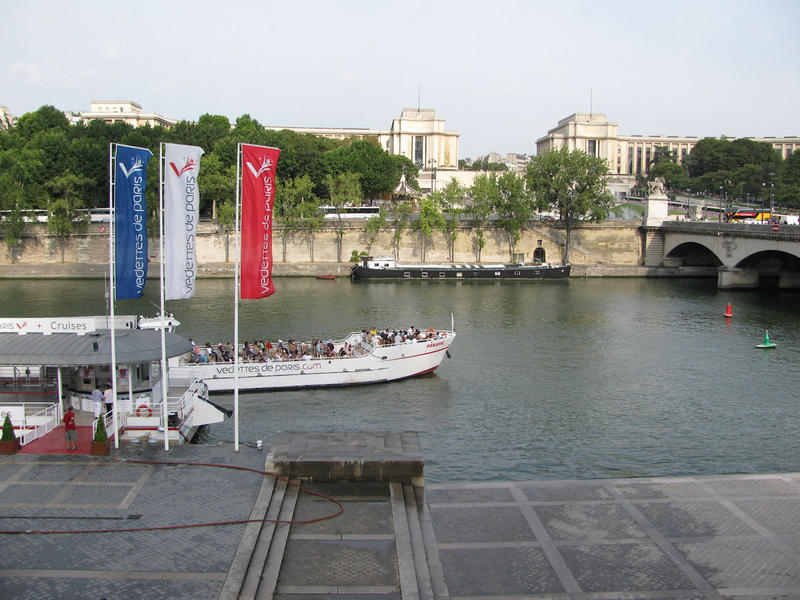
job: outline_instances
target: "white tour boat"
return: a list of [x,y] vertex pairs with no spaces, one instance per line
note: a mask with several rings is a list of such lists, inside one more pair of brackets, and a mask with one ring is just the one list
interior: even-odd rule
[[[393,381],[433,372],[441,363],[456,336],[455,330],[435,330],[431,328],[414,337],[398,342],[384,342],[379,335],[369,337],[361,332],[353,332],[343,339],[324,343],[333,346],[327,353],[333,356],[315,356],[307,354],[302,358],[282,360],[269,357],[261,361],[239,361],[238,386],[240,390],[262,390],[355,385]],[[193,362],[192,353],[170,359],[169,367],[170,381],[177,384],[202,378],[210,391],[220,392],[234,390],[234,362]]]

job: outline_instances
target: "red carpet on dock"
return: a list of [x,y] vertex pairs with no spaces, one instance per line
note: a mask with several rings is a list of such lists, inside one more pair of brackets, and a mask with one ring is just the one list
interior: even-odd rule
[[62,425],[45,435],[24,446],[18,453],[24,454],[89,454],[93,434],[92,431],[92,426],[77,426],[77,440],[78,450],[67,450],[67,445],[64,426]]

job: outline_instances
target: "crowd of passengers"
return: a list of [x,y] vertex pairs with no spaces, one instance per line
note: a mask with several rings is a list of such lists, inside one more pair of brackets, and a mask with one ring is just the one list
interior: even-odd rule
[[[246,362],[264,362],[298,360],[308,360],[319,358],[353,357],[365,352],[358,344],[354,346],[346,342],[339,345],[338,350],[333,341],[314,338],[312,341],[279,340],[275,345],[268,341],[244,342],[240,348],[239,359]],[[411,326],[407,330],[378,329],[362,330],[362,342],[367,345],[372,344],[383,345],[404,344],[431,339],[439,339],[446,335],[432,328],[421,330]],[[232,362],[234,360],[232,343],[225,344],[221,343],[215,347],[208,343],[201,347],[190,340],[193,346],[191,361],[199,363]]]

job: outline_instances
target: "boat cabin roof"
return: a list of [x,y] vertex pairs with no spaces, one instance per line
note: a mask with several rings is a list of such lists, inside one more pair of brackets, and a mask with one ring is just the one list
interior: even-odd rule
[[[81,335],[73,333],[55,333],[47,335],[39,333],[30,333],[23,335],[12,333],[0,333],[0,365],[89,366],[111,364],[111,335],[108,329]],[[117,329],[115,334],[116,346],[116,360],[118,364],[133,364],[153,361],[161,359],[161,331],[155,330]],[[174,333],[165,333],[166,357],[177,356],[192,351],[192,344],[186,339]]]

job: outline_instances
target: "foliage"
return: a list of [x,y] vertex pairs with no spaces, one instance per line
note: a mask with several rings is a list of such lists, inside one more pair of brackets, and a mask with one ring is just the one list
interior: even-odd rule
[[496,179],[485,175],[478,175],[467,193],[470,201],[463,211],[468,217],[473,230],[473,234],[476,251],[476,260],[480,263],[482,250],[486,244],[484,228],[499,198],[499,193],[496,183]]
[[95,442],[104,442],[108,441],[108,437],[104,422],[105,420],[101,414],[101,417],[97,419],[97,425],[95,430],[94,439]]
[[554,208],[558,215],[558,219],[564,227],[566,235],[563,257],[564,264],[569,262],[572,229],[582,220],[599,221],[604,218],[614,199],[606,187],[607,164],[603,159],[589,156],[581,151],[570,151],[564,147],[559,150],[547,152],[536,156],[528,165],[526,176],[529,188],[535,194],[537,204],[542,208]]
[[498,192],[495,207],[497,215],[497,224],[506,232],[509,249],[510,259],[513,259],[514,250],[521,237],[521,233],[530,219],[534,208],[531,195],[524,179],[516,174],[508,172],[503,174],[496,182]]
[[399,261],[399,245],[404,231],[408,228],[411,217],[414,211],[414,206],[412,202],[406,201],[396,202],[394,208],[394,232],[392,238],[395,254],[395,260]]
[[459,169],[463,170],[497,172],[498,171],[507,171],[509,166],[505,163],[501,163],[489,162],[488,157],[482,159],[478,159],[469,164],[468,165],[466,160],[459,160]]
[[423,199],[420,204],[420,210],[418,218],[414,224],[414,228],[420,236],[421,248],[421,258],[425,262],[427,244],[430,237],[435,230],[440,230],[444,229],[445,221],[442,211],[441,193],[437,192]]
[[0,439],[0,441],[16,441],[16,436],[10,418],[9,414],[6,413],[2,429],[2,436]]

